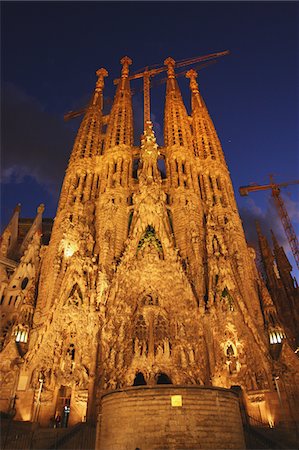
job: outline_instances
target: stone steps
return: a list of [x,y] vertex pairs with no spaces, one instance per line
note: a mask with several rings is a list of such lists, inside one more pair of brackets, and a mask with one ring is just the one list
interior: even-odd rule
[[1,450],[56,450],[60,449],[81,450],[94,450],[95,442],[95,428],[84,423],[81,423],[69,428],[39,428],[36,424],[21,422],[16,422],[14,421],[9,423],[2,423],[1,442]]

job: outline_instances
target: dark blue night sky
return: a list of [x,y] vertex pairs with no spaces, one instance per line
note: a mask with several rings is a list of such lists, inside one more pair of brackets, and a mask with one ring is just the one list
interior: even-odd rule
[[[79,109],[86,104],[94,88],[96,68],[105,67],[109,72],[105,92],[106,99],[112,99],[114,95],[113,79],[118,77],[120,69],[119,59],[128,54],[133,60],[132,71],[154,64],[162,65],[165,58],[170,56],[178,60],[229,49],[231,53],[200,72],[198,78],[201,90],[220,137],[231,174],[241,214],[249,243],[255,241],[254,220],[259,218],[266,234],[271,226],[275,230],[280,241],[289,252],[284,233],[270,199],[270,192],[251,193],[248,198],[240,198],[237,187],[254,182],[265,185],[271,172],[278,182],[299,179],[298,149],[299,145],[298,116],[298,52],[299,4],[295,2],[151,2],[1,2],[2,34],[1,38],[2,124],[2,182],[1,199],[2,230],[9,219],[15,204],[22,203],[21,217],[34,217],[37,205],[42,202],[46,204],[45,217],[54,217],[60,188],[74,139],[80,120],[64,123],[63,116],[67,111]],[[152,89],[152,115],[159,144],[163,144],[163,113],[165,84]],[[283,189],[283,196],[295,229],[299,231],[298,185]],[[142,95],[135,93],[134,100],[137,145],[142,123]],[[179,81],[188,110],[190,98],[187,80],[183,76]],[[133,89],[141,87],[140,81],[134,81]]]

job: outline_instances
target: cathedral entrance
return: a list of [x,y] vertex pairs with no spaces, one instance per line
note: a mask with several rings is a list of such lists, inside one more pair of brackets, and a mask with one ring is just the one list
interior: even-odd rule
[[71,394],[71,388],[66,386],[61,386],[58,393],[56,408],[55,419],[57,426],[62,428],[66,428],[68,425],[69,416],[70,412]]

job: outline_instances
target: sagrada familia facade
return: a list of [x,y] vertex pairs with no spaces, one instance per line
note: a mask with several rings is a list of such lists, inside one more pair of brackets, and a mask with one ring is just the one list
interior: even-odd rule
[[[226,394],[232,386],[240,386],[248,415],[272,426],[280,422],[299,421],[298,397],[299,366],[298,355],[299,332],[298,288],[291,275],[291,266],[274,236],[274,253],[259,227],[260,249],[266,275],[263,279],[255,264],[256,252],[247,245],[228,169],[219,139],[199,89],[194,69],[187,72],[191,94],[191,115],[187,112],[175,75],[175,62],[170,58],[166,59],[167,78],[164,120],[164,147],[158,147],[152,123],[146,120],[140,146],[133,146],[133,114],[129,75],[130,58],[121,59],[122,70],[110,114],[103,114],[103,96],[105,69],[98,70],[96,87],[77,134],[62,187],[57,214],[53,223],[42,218],[44,207],[40,205],[34,222],[19,219],[20,207],[16,208],[10,222],[2,234],[0,247],[1,349],[1,411],[13,411],[15,420],[34,421],[47,425],[52,417],[60,415],[65,427],[84,421],[98,421],[100,439],[105,449],[128,448],[108,443],[106,433],[111,418],[117,409],[122,412],[116,396],[126,392],[130,402],[137,395],[178,388],[178,409],[189,387],[199,401],[207,391]],[[151,420],[160,413],[156,406]],[[161,161],[165,164],[166,174],[161,171]],[[229,410],[223,413],[229,421]],[[140,409],[140,417],[148,411]]]

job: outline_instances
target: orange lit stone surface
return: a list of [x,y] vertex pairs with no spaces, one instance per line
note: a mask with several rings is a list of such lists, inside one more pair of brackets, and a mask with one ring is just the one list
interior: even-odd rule
[[[99,70],[96,88],[79,129],[64,180],[49,245],[42,241],[47,224],[42,218],[42,206],[20,242],[19,207],[1,238],[0,250],[2,330],[1,339],[2,350],[0,367],[2,378],[1,411],[16,410],[15,420],[35,420],[46,426],[55,414],[66,415],[69,426],[85,420],[95,423],[108,406],[108,393],[145,383],[154,392],[160,382],[172,383],[175,396],[175,386],[223,387],[241,386],[248,415],[271,424],[298,420],[298,367],[296,326],[279,319],[283,311],[281,296],[271,296],[255,265],[255,252],[247,246],[235,199],[231,180],[219,139],[199,90],[195,71],[189,70],[192,112],[188,115],[175,76],[173,60],[168,58],[163,147],[157,145],[152,123],[147,120],[139,148],[133,145],[133,115],[129,77],[130,58],[123,58],[121,76],[110,113],[102,115],[105,69]],[[286,260],[278,266],[289,284],[283,295],[298,299],[298,288],[291,287]],[[298,313],[298,302],[284,303],[288,319]],[[190,431],[190,442],[193,446],[194,431],[185,426],[183,433]],[[166,174],[162,178],[160,166],[165,161]],[[113,417],[102,417],[101,422],[108,424]],[[99,429],[97,446],[105,433]],[[183,394],[182,408],[188,407]],[[122,395],[123,408],[129,407]],[[167,405],[171,409],[170,396]]]

